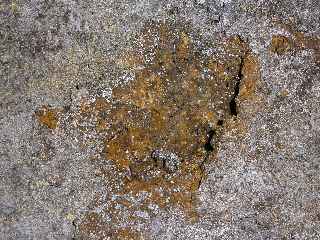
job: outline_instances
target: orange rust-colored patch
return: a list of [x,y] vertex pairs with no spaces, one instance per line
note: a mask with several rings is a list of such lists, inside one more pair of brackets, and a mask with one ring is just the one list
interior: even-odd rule
[[239,99],[242,100],[246,99],[251,98],[253,97],[258,83],[260,80],[260,68],[259,63],[256,57],[252,54],[248,54],[244,59],[242,71],[242,74],[243,78],[241,82],[239,94]]
[[[279,41],[280,49],[285,49],[286,51],[284,52],[295,50],[301,50],[310,49],[314,51],[315,55],[315,60],[320,63],[320,36],[308,36],[304,33],[297,30],[293,23],[284,23],[276,19],[276,20],[273,21],[282,28],[287,31],[291,34],[291,37],[283,37],[286,38],[282,40],[280,39],[284,36],[274,36],[273,39],[275,39],[279,38]],[[271,50],[273,49],[272,46],[273,44],[271,43]],[[276,47],[277,45],[278,44],[274,44]]]
[[47,106],[43,106],[40,110],[36,111],[35,115],[40,123],[46,126],[50,129],[56,129],[58,124],[58,117],[57,115],[58,111],[59,110],[50,108]]
[[169,205],[177,206],[184,210],[186,214],[190,219],[192,221],[196,220],[198,216],[195,205],[196,201],[195,193],[199,187],[199,185],[204,175],[203,169],[196,164],[192,166],[188,166],[184,165],[182,170],[183,174],[189,175],[185,179],[181,179],[181,176],[175,176],[170,179],[166,179],[166,173],[163,171],[155,177],[148,181],[143,180],[138,178],[134,178],[131,180],[127,180],[121,193],[125,195],[130,194],[134,196],[138,196],[142,192],[146,192],[150,193],[150,195],[143,205],[145,208],[150,204],[157,204],[161,208],[165,208]]
[[293,44],[292,40],[285,36],[279,35],[275,35],[277,36],[273,36],[271,41],[270,50],[272,53],[276,53],[276,54],[280,55],[284,54],[288,52],[292,49],[293,45]]
[[98,239],[100,240],[107,239],[108,236],[110,236],[110,234],[108,231],[108,229],[105,229],[104,226],[101,216],[97,213],[93,212],[91,212],[87,214],[86,213],[85,218],[84,218],[79,226],[79,230],[83,235],[88,237],[89,239],[89,236],[97,236],[93,239]]
[[118,230],[117,229],[115,239],[118,240],[138,240],[143,239],[141,235],[136,231],[132,229],[128,228],[123,228]]
[[[252,55],[248,46],[238,36],[228,39],[222,46],[225,52],[225,56],[201,53],[203,46],[196,46],[195,36],[183,26],[170,26],[163,23],[150,22],[135,42],[137,51],[130,51],[126,59],[122,59],[117,63],[125,69],[133,71],[134,80],[113,89],[111,103],[99,98],[93,103],[84,104],[81,109],[82,115],[90,114],[96,117],[96,130],[105,135],[103,156],[113,164],[113,171],[101,169],[98,174],[105,179],[113,197],[107,200],[108,205],[104,208],[104,212],[112,215],[112,224],[126,226],[143,220],[143,216],[155,216],[157,209],[167,210],[173,207],[182,210],[190,221],[196,221],[198,217],[197,208],[197,191],[205,175],[204,164],[212,160],[221,134],[232,117],[229,104],[234,96],[240,73],[244,76],[240,88],[240,97],[247,99],[254,93],[259,76],[259,65],[257,59]],[[136,215],[136,211],[143,211],[144,215]],[[97,207],[101,205],[98,200],[93,206]],[[118,229],[105,225],[114,232]],[[97,225],[94,217],[91,224]]]
[[[144,44],[140,50],[142,54],[153,51],[155,58],[146,61],[143,68],[135,71],[136,79],[125,86],[116,87],[113,91],[113,97],[117,102],[117,106],[112,107],[110,115],[111,124],[110,133],[113,137],[107,139],[105,145],[106,158],[113,161],[120,171],[126,171],[130,174],[129,181],[125,181],[121,195],[134,194],[145,192],[151,193],[148,202],[164,207],[172,205],[180,206],[188,215],[196,215],[195,200],[195,194],[203,177],[203,171],[202,166],[209,154],[205,148],[208,137],[208,132],[215,131],[217,138],[219,134],[218,119],[217,112],[224,113],[222,118],[227,118],[229,114],[229,102],[233,94],[240,69],[241,61],[248,51],[247,45],[238,37],[230,38],[225,47],[227,53],[226,58],[200,55],[196,52],[189,33],[182,29],[166,29],[166,36],[161,30],[165,27],[161,24],[155,24],[151,30],[142,35]],[[252,57],[248,57],[245,70],[247,92],[254,90],[254,76],[258,66]],[[175,160],[166,159],[158,161],[152,156],[152,152],[157,150],[175,155]],[[168,170],[163,161],[177,161],[177,168],[174,172]],[[161,48],[153,47],[159,36]],[[127,57],[131,59],[139,59],[143,57]],[[208,76],[202,74],[209,69]],[[167,37],[172,36],[173,40]]]

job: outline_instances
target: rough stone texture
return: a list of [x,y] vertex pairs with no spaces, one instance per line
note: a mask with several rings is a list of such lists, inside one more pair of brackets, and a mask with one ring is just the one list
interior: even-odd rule
[[[107,1],[97,0],[89,1],[51,0],[47,1],[1,0],[0,6],[0,239],[228,239],[320,239],[320,81],[320,10],[318,1],[242,1],[238,0],[152,1]],[[147,126],[154,103],[173,112],[162,141],[149,132],[151,141],[145,142],[146,131],[158,129]],[[113,131],[130,128],[136,124],[143,129],[131,134],[139,138],[137,146],[127,147],[130,158],[121,155],[126,145],[120,139],[111,156],[107,146]],[[159,47],[154,41],[146,47],[143,42],[150,33],[153,38],[158,34],[150,23],[169,26],[165,33],[172,33],[165,47]],[[160,74],[163,69],[178,70],[170,75],[168,84],[161,82],[159,91],[154,85],[146,84],[150,74]],[[166,134],[179,135],[179,123],[186,126],[187,138],[185,147],[181,138],[175,144]],[[201,109],[190,103],[198,99],[205,99]],[[224,88],[221,81],[228,75],[232,85]],[[201,152],[200,157],[190,150],[192,144]],[[128,106],[127,117],[120,108]],[[188,87],[184,89],[181,80],[186,80]],[[189,69],[193,62],[198,72]],[[189,168],[189,163],[198,164],[196,168]],[[122,132],[125,139],[132,135]],[[157,127],[161,126],[161,112]],[[153,58],[155,53],[159,53],[160,58]],[[149,75],[141,74],[147,68]],[[154,198],[156,191],[162,197]],[[215,91],[213,85],[218,82],[218,86]],[[209,63],[212,58],[219,61]],[[190,48],[192,57],[187,56]]]

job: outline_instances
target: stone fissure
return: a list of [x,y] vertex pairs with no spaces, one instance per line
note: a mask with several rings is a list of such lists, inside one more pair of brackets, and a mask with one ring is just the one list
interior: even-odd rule
[[234,92],[232,98],[229,103],[230,110],[230,114],[233,116],[237,116],[238,114],[237,98],[239,94],[240,90],[240,85],[243,78],[243,72],[242,74],[244,63],[244,57],[240,57],[239,71],[238,71],[236,84],[235,85]]

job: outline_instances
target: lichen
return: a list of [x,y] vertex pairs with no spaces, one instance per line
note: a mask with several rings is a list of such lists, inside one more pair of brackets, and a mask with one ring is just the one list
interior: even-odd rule
[[251,99],[255,97],[255,92],[259,83],[260,79],[260,68],[259,63],[257,57],[250,53],[245,56],[243,64],[242,73],[243,78],[241,82],[240,88],[239,95],[240,100]]
[[270,51],[279,55],[280,55],[284,54],[288,52],[292,49],[293,45],[292,40],[285,36],[279,35],[277,35],[272,37],[270,48]]
[[[197,208],[197,191],[205,175],[204,164],[213,160],[220,136],[224,130],[224,123],[233,118],[230,108],[230,101],[236,99],[238,94],[235,90],[240,85],[240,96],[246,98],[254,92],[258,74],[258,63],[246,44],[237,36],[225,40],[219,47],[223,49],[223,54],[205,54],[202,47],[212,48],[213,46],[188,31],[188,27],[180,25],[171,26],[160,22],[149,22],[134,43],[135,49],[127,53],[117,62],[124,70],[134,72],[135,79],[113,89],[111,103],[100,99],[81,108],[82,115],[92,114],[97,117],[96,130],[105,136],[103,154],[105,159],[113,163],[114,171],[101,170],[99,175],[105,179],[113,197],[108,200],[104,212],[110,214],[114,225],[141,221],[141,218],[135,217],[134,212],[141,209],[153,217],[156,213],[150,206],[164,210],[175,207],[183,211],[189,221],[196,221],[198,217]],[[99,231],[92,229],[91,225],[97,226],[97,218],[88,216],[82,225],[82,232]],[[101,199],[92,204],[97,207],[101,205]],[[195,43],[202,40],[201,47]]]
[[[139,57],[129,57],[129,59],[141,59],[152,49],[153,60],[142,62],[144,68],[135,72],[136,79],[128,84],[114,89],[113,97],[117,103],[111,111],[110,118],[110,134],[114,137],[105,141],[105,148],[106,158],[112,160],[118,168],[124,171],[127,169],[130,174],[130,181],[126,182],[122,194],[145,192],[150,192],[153,197],[152,202],[163,206],[170,205],[177,205],[190,214],[195,210],[193,195],[198,188],[203,176],[203,164],[209,154],[204,147],[208,138],[208,131],[215,131],[219,132],[218,121],[229,116],[229,102],[234,90],[238,75],[240,64],[240,58],[245,54],[243,42],[238,38],[232,38],[228,50],[234,55],[226,60],[200,54],[192,43],[192,39],[185,29],[170,29],[160,24],[154,24],[153,29],[143,36],[145,44],[141,50],[143,55]],[[158,165],[151,153],[158,150],[167,151],[179,157],[182,166],[173,173],[162,166]],[[157,196],[156,192],[161,188],[163,197]],[[142,63],[131,63],[133,67]],[[177,193],[173,192],[174,188],[180,189]],[[166,28],[165,35],[161,30]],[[155,34],[150,36],[150,32]],[[150,42],[155,44],[150,46]]]
[[57,116],[58,110],[53,108],[49,108],[48,106],[43,106],[42,108],[37,111],[36,112],[35,114],[39,122],[43,125],[44,125],[50,129],[56,129],[58,124],[58,118]]
[[320,61],[320,37],[313,35],[307,35],[306,33],[298,31],[296,26],[292,23],[286,24],[280,21],[276,20],[275,23],[284,30],[288,32],[291,36],[276,35],[272,36],[270,47],[270,51],[279,55],[282,55],[286,53],[291,52],[305,50],[309,49],[314,51],[315,61],[318,62]]

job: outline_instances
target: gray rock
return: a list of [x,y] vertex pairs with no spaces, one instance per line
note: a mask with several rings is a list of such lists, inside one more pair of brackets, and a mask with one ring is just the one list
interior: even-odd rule
[[[29,1],[0,1],[0,12],[0,239],[99,239],[93,234],[86,238],[79,227],[88,212],[99,213],[99,209],[88,208],[93,201],[101,201],[106,205],[111,204],[105,200],[110,194],[109,184],[104,182],[103,173],[97,174],[103,166],[113,172],[113,164],[106,160],[94,161],[103,151],[103,143],[94,136],[103,137],[103,133],[93,130],[91,134],[86,134],[78,126],[89,128],[94,126],[82,126],[76,111],[80,106],[74,102],[85,96],[90,101],[105,95],[110,96],[111,89],[130,80],[130,71],[119,64],[118,59],[130,50],[132,39],[147,20],[165,20],[187,22],[192,28],[192,32],[197,33],[209,42],[216,42],[237,34],[249,44],[260,64],[261,82],[256,94],[259,103],[237,99],[239,113],[234,123],[243,124],[245,130],[240,134],[231,129],[222,134],[215,159],[205,165],[206,176],[196,194],[199,199],[197,207],[200,216],[197,222],[189,222],[179,207],[167,211],[157,210],[157,214],[141,217],[139,224],[122,221],[115,228],[129,227],[145,235],[146,239],[320,239],[320,88],[319,41],[320,29],[320,9],[318,0],[302,1],[253,0],[139,1],[126,0],[58,1],[33,0]],[[40,124],[34,112],[44,105],[60,110],[68,108],[68,114],[58,114],[59,126],[54,131]],[[294,39],[299,38],[298,32],[304,32],[302,44],[297,41],[293,50],[279,55],[269,51],[273,36],[279,35]],[[176,172],[181,160],[172,153],[160,150],[153,155],[169,172]],[[110,218],[107,212],[98,220],[107,224]],[[314,38],[313,47],[304,40]],[[143,212],[136,201],[134,205],[139,213]],[[94,122],[96,116],[90,116]]]
[[181,163],[181,161],[177,155],[171,152],[160,150],[154,150],[151,155],[151,157],[155,160],[157,165],[161,167],[162,167],[168,171],[173,173],[173,172],[177,171]]

